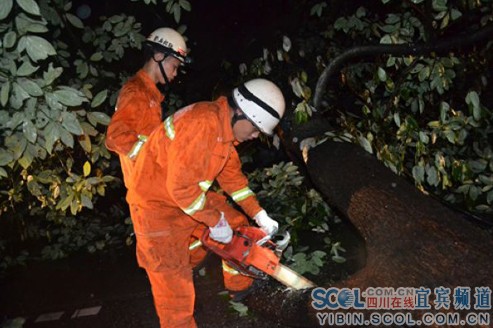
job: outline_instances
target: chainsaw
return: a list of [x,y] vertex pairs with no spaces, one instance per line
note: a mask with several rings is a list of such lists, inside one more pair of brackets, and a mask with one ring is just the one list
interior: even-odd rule
[[296,290],[315,287],[315,284],[286,266],[280,263],[280,258],[284,249],[286,248],[290,240],[290,236],[287,231],[283,233],[268,235],[259,228],[251,226],[241,226],[234,231],[231,242],[227,244],[223,244],[214,240],[209,237],[209,229],[205,230],[200,240],[194,241],[188,249],[192,250],[203,245],[214,253],[218,255],[224,260],[233,268],[242,274],[257,279],[266,280],[270,276],[286,286],[290,287]]

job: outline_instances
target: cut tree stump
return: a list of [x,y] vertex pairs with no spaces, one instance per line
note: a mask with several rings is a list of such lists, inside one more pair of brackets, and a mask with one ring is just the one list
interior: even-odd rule
[[[350,143],[326,142],[310,150],[307,166],[313,184],[325,197],[329,204],[347,218],[357,229],[365,241],[367,253],[366,265],[357,272],[335,285],[321,287],[359,288],[363,291],[369,287],[421,287],[430,288],[432,295],[435,288],[443,286],[451,289],[451,311],[453,311],[453,291],[456,286],[471,287],[471,311],[473,311],[475,287],[488,287],[493,289],[493,241],[491,233],[466,218],[464,214],[450,209],[437,200],[420,192],[413,184],[394,173],[361,147]],[[295,327],[319,327],[316,312],[311,306],[310,290],[302,292],[289,292],[273,289],[254,294],[248,305],[255,311],[276,318],[287,325]],[[408,311],[417,319],[424,312]],[[358,310],[350,309],[337,312],[349,312]],[[433,311],[433,296],[429,300]],[[367,313],[379,311],[362,311]]]

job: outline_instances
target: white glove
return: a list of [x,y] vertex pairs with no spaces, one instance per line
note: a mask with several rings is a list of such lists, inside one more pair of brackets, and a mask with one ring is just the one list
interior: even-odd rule
[[277,231],[278,227],[278,222],[269,217],[265,210],[261,210],[260,212],[255,215],[253,219],[257,224],[265,233],[269,235],[273,234]]
[[220,212],[221,216],[219,221],[214,227],[210,227],[210,234],[209,236],[214,240],[225,244],[229,243],[232,239],[233,232],[225,217],[223,212]]

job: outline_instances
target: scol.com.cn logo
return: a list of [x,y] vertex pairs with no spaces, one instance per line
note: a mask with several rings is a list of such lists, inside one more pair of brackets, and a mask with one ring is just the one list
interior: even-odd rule
[[[311,306],[318,311],[317,315],[320,325],[400,325],[415,326],[436,324],[466,326],[483,325],[490,326],[491,298],[492,291],[490,287],[474,287],[474,294],[470,287],[457,286],[453,290],[445,287],[438,287],[433,290],[423,287],[416,288],[410,287],[402,287],[395,289],[391,287],[384,287],[368,288],[362,292],[359,288],[326,288],[318,287],[313,289],[311,295],[312,299]],[[419,318],[414,318],[412,311],[421,310]],[[335,312],[339,310],[347,310],[349,309],[356,310],[348,312]],[[382,310],[394,310],[391,312],[382,312]],[[374,310],[367,318],[369,310]],[[358,312],[358,310],[365,310],[365,312]]]

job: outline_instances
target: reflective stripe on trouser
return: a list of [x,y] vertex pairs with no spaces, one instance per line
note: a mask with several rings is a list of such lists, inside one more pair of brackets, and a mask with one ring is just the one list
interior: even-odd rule
[[253,279],[249,277],[242,274],[230,266],[223,260],[222,263],[223,275],[225,288],[231,291],[241,291],[247,289],[253,283]]

